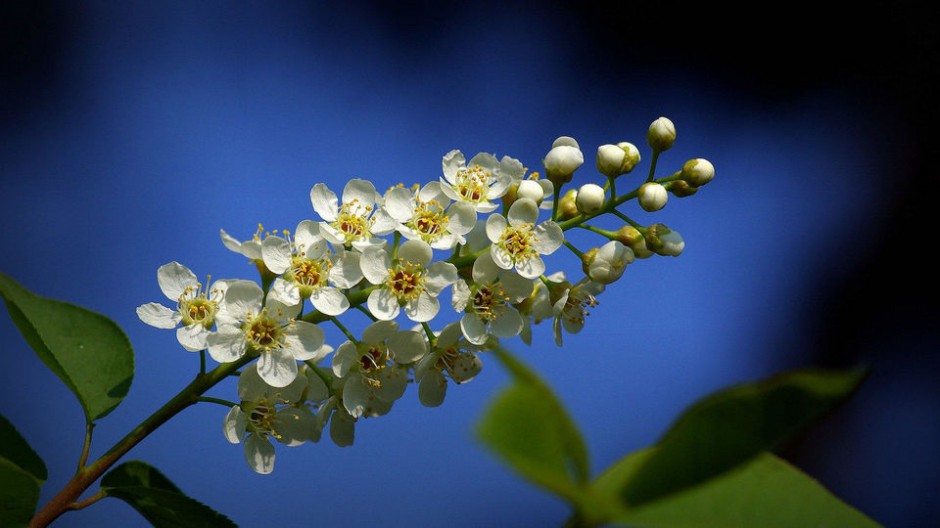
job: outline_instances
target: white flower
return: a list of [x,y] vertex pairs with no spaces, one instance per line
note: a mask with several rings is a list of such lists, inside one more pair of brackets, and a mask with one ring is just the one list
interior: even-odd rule
[[490,335],[500,338],[510,338],[519,334],[524,327],[523,318],[511,303],[520,303],[532,293],[533,287],[532,280],[520,277],[517,273],[499,268],[488,252],[477,257],[473,267],[472,274],[473,283],[469,284],[460,279],[454,286],[452,304],[456,311],[464,312],[460,322],[460,327],[467,340],[476,345],[482,345],[486,343]]
[[519,161],[505,155],[499,162],[493,154],[479,153],[467,163],[461,151],[453,149],[443,157],[442,166],[444,175],[441,179],[442,191],[454,201],[470,203],[478,213],[488,213],[493,211],[499,206],[491,201],[503,196],[515,179],[521,179],[525,169]]
[[273,471],[275,452],[270,437],[288,446],[297,446],[309,441],[317,442],[322,434],[315,415],[304,405],[305,393],[309,390],[307,374],[298,375],[293,382],[282,388],[273,387],[265,383],[258,373],[254,363],[244,369],[238,380],[238,389],[241,405],[233,406],[224,419],[223,431],[228,441],[234,444],[240,443],[244,437],[246,462],[255,471],[264,475]]
[[265,265],[272,272],[279,275],[272,284],[270,294],[285,304],[293,306],[309,298],[316,309],[326,315],[335,316],[344,313],[350,306],[347,298],[340,290],[328,284],[329,279],[345,288],[353,286],[362,278],[357,253],[341,251],[337,256],[331,253],[315,222],[305,220],[299,223],[293,237],[268,236],[262,244],[262,254]]
[[324,345],[324,332],[317,325],[292,319],[299,314],[301,305],[288,306],[271,296],[267,298],[266,306],[262,308],[263,291],[255,282],[244,280],[230,282],[216,317],[218,330],[207,337],[208,351],[213,359],[221,363],[236,361],[249,352],[259,354],[258,373],[265,382],[275,387],[284,387],[295,380],[298,370],[297,361],[318,361],[332,351],[331,347]]
[[655,182],[647,182],[639,187],[637,196],[639,204],[645,211],[652,212],[660,210],[666,205],[668,198],[668,193],[664,186]]
[[369,247],[364,251],[360,260],[363,275],[370,283],[379,287],[372,291],[367,300],[368,308],[375,317],[381,320],[391,320],[398,316],[402,306],[408,318],[416,322],[425,322],[434,318],[441,309],[437,298],[443,288],[457,281],[457,270],[453,264],[445,262],[431,262],[433,251],[426,242],[419,240],[410,240],[403,243],[398,249],[397,257],[393,260],[385,247]]
[[338,203],[337,195],[321,182],[313,186],[310,193],[313,208],[324,221],[320,223],[321,234],[331,243],[347,247],[354,247],[361,250],[372,245],[383,245],[385,241],[377,237],[391,233],[395,226],[395,222],[380,209],[376,212],[376,203],[382,200],[376,192],[373,184],[367,180],[352,179],[344,187],[342,204]]
[[486,233],[492,244],[490,248],[493,259],[497,266],[503,269],[514,269],[523,277],[530,279],[536,278],[545,271],[545,264],[540,255],[551,254],[560,247],[564,240],[563,230],[554,221],[547,221],[535,226],[539,212],[538,206],[531,200],[523,198],[512,203],[506,218],[496,212],[489,216],[486,225]]
[[554,338],[557,345],[562,347],[562,329],[572,334],[580,332],[584,325],[586,316],[590,314],[588,310],[598,304],[595,297],[604,291],[605,285],[592,281],[586,276],[573,286],[564,291],[561,296],[553,305],[554,319],[553,328]]
[[206,338],[214,324],[219,303],[229,282],[225,280],[217,281],[204,290],[193,272],[185,266],[175,261],[159,267],[157,274],[158,283],[165,296],[176,303],[175,310],[154,302],[139,306],[136,310],[138,317],[145,323],[160,329],[177,329],[176,335],[180,344],[188,351],[198,351],[206,349]]
[[459,323],[453,322],[445,326],[437,336],[435,345],[432,350],[419,361],[414,368],[415,378],[419,385],[419,400],[424,406],[431,407],[439,406],[445,398],[449,378],[459,385],[471,380],[482,370],[482,362],[476,352],[483,351],[484,347],[473,345],[464,338]]
[[464,236],[472,230],[476,221],[476,211],[473,205],[464,201],[458,201],[451,204],[451,198],[444,193],[442,185],[438,182],[430,182],[418,191],[400,186],[394,187],[386,193],[384,207],[387,212],[398,224],[397,230],[408,240],[418,239],[425,241],[434,249],[450,250],[457,244],[465,243]]
[[604,284],[609,284],[619,279],[624,272],[627,265],[635,261],[634,251],[617,240],[612,240],[599,248],[588,266],[588,275],[593,281]]
[[406,366],[418,360],[427,353],[427,345],[422,334],[411,330],[399,330],[396,321],[377,321],[365,328],[361,341],[355,342],[349,340],[339,346],[333,358],[333,372],[341,382],[343,406],[352,417],[373,416],[385,413],[373,409],[373,401],[377,400],[389,404],[402,397],[408,382]]

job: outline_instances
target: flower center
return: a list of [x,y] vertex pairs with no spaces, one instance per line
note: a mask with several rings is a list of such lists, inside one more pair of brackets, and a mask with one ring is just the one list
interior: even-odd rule
[[403,303],[416,300],[424,290],[424,268],[417,264],[409,262],[399,264],[393,268],[388,270],[389,274],[387,285],[390,291]]
[[497,308],[505,306],[508,300],[504,290],[497,284],[478,286],[471,300],[472,306],[472,310],[479,318],[485,322],[491,322],[497,318]]
[[503,232],[500,239],[499,244],[512,258],[514,262],[522,262],[534,257],[537,253],[533,246],[535,239],[533,231],[533,224],[528,223],[515,226],[509,225]]
[[376,378],[375,374],[382,370],[386,367],[390,357],[387,347],[382,343],[378,344],[366,345],[366,349],[359,358],[359,369],[367,383],[371,386],[375,388],[381,387],[381,381]]
[[478,165],[459,169],[456,177],[457,183],[456,188],[459,195],[466,200],[475,203],[485,200],[488,192],[492,177],[491,173]]
[[363,206],[356,199],[352,202],[341,204],[337,219],[330,225],[339,231],[345,236],[346,244],[348,244],[367,235],[369,233],[367,215],[372,210],[371,206]]
[[329,273],[332,263],[325,259],[313,260],[301,257],[293,257],[289,275],[301,290],[301,295],[305,297],[309,296],[312,292],[317,290],[326,285]]
[[413,219],[410,226],[417,232],[424,241],[430,243],[442,237],[446,232],[449,221],[449,217],[439,203],[435,201],[421,202],[417,205]]
[[568,321],[573,324],[580,325],[584,324],[586,316],[590,315],[589,310],[599,304],[594,296],[572,289],[569,294],[562,312],[562,316]]
[[268,315],[265,309],[262,313],[248,321],[245,335],[247,340],[251,346],[260,351],[269,351],[273,349],[281,347],[285,341],[285,337],[279,322]]
[[208,329],[214,324],[214,316],[218,308],[218,291],[214,289],[211,293],[211,298],[207,297],[207,292],[202,290],[202,285],[198,283],[196,285],[187,287],[181,295],[178,300],[177,308],[182,318],[182,324],[185,326],[196,324],[201,324]]

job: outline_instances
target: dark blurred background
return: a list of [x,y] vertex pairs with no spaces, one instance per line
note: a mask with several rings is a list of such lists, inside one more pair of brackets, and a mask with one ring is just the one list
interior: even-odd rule
[[[201,276],[252,278],[243,262],[218,243],[219,227],[247,239],[257,222],[288,228],[313,215],[306,193],[320,180],[338,191],[349,177],[369,177],[379,187],[437,179],[440,156],[453,148],[513,155],[535,171],[555,136],[574,135],[590,161],[598,144],[628,140],[642,147],[646,125],[661,114],[674,119],[679,137],[659,171],[675,170],[686,158],[708,157],[718,168],[715,181],[690,199],[674,200],[658,215],[685,236],[688,250],[678,259],[640,260],[604,294],[583,334],[568,336],[561,352],[544,336],[522,357],[546,375],[583,427],[598,471],[626,452],[650,444],[684,406],[716,388],[795,367],[871,365],[872,376],[848,404],[785,451],[784,456],[842,498],[890,528],[939,526],[940,342],[932,237],[936,235],[937,126],[938,18],[935,6],[880,3],[826,12],[817,4],[764,5],[735,9],[665,2],[309,2],[5,2],[0,5],[0,155],[3,242],[0,269],[38,293],[91,307],[117,320],[128,332],[138,354],[137,378],[124,405],[99,426],[99,452],[182,385],[192,373],[193,357],[174,349],[173,336],[139,324],[132,309],[143,302],[163,301],[154,279],[157,266],[178,259]],[[516,479],[469,438],[469,427],[506,377],[489,362],[478,382],[453,389],[441,409],[422,409],[412,393],[387,417],[359,425],[357,445],[341,451],[328,442],[278,452],[276,475],[259,478],[244,467],[241,450],[222,439],[220,409],[194,409],[134,450],[191,494],[245,525],[552,526],[565,519],[565,506]],[[31,353],[7,318],[0,325],[7,369],[0,379],[3,412],[51,466],[49,489],[66,481],[77,454],[82,424],[74,401]],[[60,519],[63,526],[127,526],[142,522],[126,505],[108,500]]]

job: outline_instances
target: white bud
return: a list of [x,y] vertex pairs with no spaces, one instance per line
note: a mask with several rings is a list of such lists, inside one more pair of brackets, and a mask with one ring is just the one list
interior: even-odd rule
[[588,275],[591,280],[604,284],[609,284],[619,279],[622,275],[627,265],[635,261],[633,250],[616,240],[612,240],[599,248],[588,266]]
[[535,180],[522,180],[519,184],[516,194],[516,199],[525,198],[531,199],[539,205],[545,196],[543,187]]
[[605,202],[605,190],[600,186],[592,183],[588,183],[580,187],[576,196],[576,204],[577,208],[581,213],[588,214],[592,214],[600,210],[603,206]]
[[583,164],[584,160],[583,154],[579,148],[577,142],[571,138],[566,136],[562,136],[555,140],[552,148],[543,160],[543,164],[546,171],[547,178],[557,185],[571,181],[573,173]]
[[659,117],[651,123],[647,132],[647,142],[654,151],[661,152],[671,148],[676,138],[676,130],[673,122],[669,119],[665,117]]
[[677,256],[681,254],[684,249],[685,244],[681,235],[676,230],[671,230],[670,232],[661,236],[660,239],[662,246],[659,252],[660,255],[669,256]]
[[702,158],[689,159],[682,167],[681,172],[682,178],[688,183],[694,187],[699,187],[708,183],[714,178],[715,170],[713,164],[707,160]]
[[611,178],[614,178],[622,174],[621,169],[626,154],[622,149],[615,145],[609,144],[599,146],[597,153],[596,160],[597,169],[600,173]]
[[649,212],[657,211],[661,209],[666,205],[668,198],[668,193],[664,186],[658,183],[652,182],[646,182],[638,189],[638,200],[642,208]]

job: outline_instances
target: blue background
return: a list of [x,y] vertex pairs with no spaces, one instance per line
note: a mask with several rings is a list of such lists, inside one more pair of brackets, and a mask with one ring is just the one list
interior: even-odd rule
[[[535,171],[556,136],[575,136],[589,160],[575,181],[600,181],[590,164],[597,145],[631,140],[645,156],[634,181],[649,168],[644,130],[661,114],[675,121],[679,139],[660,159],[659,174],[672,173],[688,158],[706,157],[718,168],[714,183],[654,214],[628,210],[641,223],[662,222],[680,231],[688,244],[681,257],[639,260],[603,294],[584,331],[555,348],[547,325],[538,326],[532,348],[514,339],[508,344],[552,384],[584,432],[595,474],[627,452],[652,444],[684,407],[715,389],[797,367],[871,364],[874,372],[853,400],[782,453],[835,493],[888,527],[934,526],[940,521],[938,455],[940,428],[936,262],[928,253],[937,230],[929,194],[936,188],[935,13],[927,8],[873,9],[828,17],[793,7],[766,18],[746,11],[722,18],[707,8],[674,8],[611,3],[360,3],[340,8],[326,3],[6,2],[0,18],[0,112],[1,270],[40,295],[70,301],[110,316],[124,328],[136,350],[136,376],[126,401],[95,428],[94,458],[187,383],[198,368],[198,357],[179,348],[172,333],[141,324],[133,310],[146,301],[166,302],[155,281],[158,266],[177,259],[203,278],[254,278],[252,266],[220,244],[219,229],[247,239],[260,221],[268,229],[294,228],[301,219],[315,219],[308,192],[319,181],[338,191],[352,177],[371,179],[378,188],[438,179],[441,156],[451,149],[512,155]],[[127,457],[153,463],[186,492],[245,526],[559,526],[569,513],[564,503],[519,479],[473,439],[472,426],[507,378],[490,357],[472,383],[451,388],[443,407],[423,408],[412,386],[389,416],[359,422],[355,446],[340,449],[327,440],[290,449],[278,445],[275,473],[256,476],[221,433],[224,408],[206,403],[190,408],[141,443]],[[50,471],[41,504],[68,480],[78,458],[85,423],[76,399],[37,359],[6,316],[1,318],[0,409],[43,457]],[[57,521],[63,527],[146,525],[126,503],[108,499]],[[578,276],[576,260],[561,249],[549,264]],[[234,380],[211,391],[214,396],[235,400]],[[580,237],[584,249],[603,241]],[[327,328],[333,346],[342,339]]]

